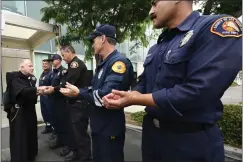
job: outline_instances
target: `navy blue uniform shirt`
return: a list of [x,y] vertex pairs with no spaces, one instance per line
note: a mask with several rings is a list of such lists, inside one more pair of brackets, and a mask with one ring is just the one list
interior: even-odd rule
[[50,70],[46,71],[43,71],[40,77],[39,82],[39,86],[50,86],[51,84],[51,75],[52,71]]
[[59,92],[60,88],[64,87],[66,83],[65,80],[66,75],[67,71],[67,69],[62,66],[61,66],[57,69],[53,69],[51,76],[51,84],[54,88],[54,90],[55,92],[51,95],[57,97],[62,97],[60,96],[65,97]]
[[132,83],[133,77],[133,68],[132,64],[129,59],[122,55],[116,50],[111,53],[108,57],[97,66],[95,74],[92,81],[92,89],[88,90],[84,89],[80,89],[80,96],[88,96],[94,104],[94,109],[91,116],[91,126],[92,132],[105,134],[106,135],[117,135],[125,131],[125,118],[123,109],[121,110],[110,110],[106,109],[102,103],[102,97],[110,93],[113,89],[126,91],[129,90]]
[[158,107],[146,107],[146,112],[163,120],[171,122],[188,122],[215,123],[221,117],[223,110],[223,106],[220,99],[225,91],[231,84],[240,70],[242,65],[242,26],[238,19],[228,15],[200,16],[199,12],[194,11],[177,27],[169,30],[165,30],[160,36],[157,43],[150,50],[144,64],[144,71],[140,77],[139,82],[135,90],[145,93],[152,93],[153,99]]

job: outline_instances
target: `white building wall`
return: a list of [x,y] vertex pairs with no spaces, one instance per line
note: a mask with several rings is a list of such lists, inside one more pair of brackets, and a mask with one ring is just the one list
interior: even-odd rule
[[2,80],[3,91],[5,91],[6,87],[6,72],[15,71],[19,69],[19,64],[21,60],[21,59],[25,59],[29,58],[30,60],[30,52],[28,51],[20,50],[16,49],[2,48]]

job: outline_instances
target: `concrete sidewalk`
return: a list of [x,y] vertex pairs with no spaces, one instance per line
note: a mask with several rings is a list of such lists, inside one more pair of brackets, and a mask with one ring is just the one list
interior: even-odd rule
[[[141,132],[139,131],[134,131],[130,129],[127,129],[126,134],[125,146],[124,151],[125,157],[125,161],[141,161]],[[64,157],[59,156],[59,153],[60,149],[52,150],[50,150],[48,145],[50,142],[50,140],[48,140],[49,135],[44,135],[40,133],[44,128],[45,127],[38,127],[38,148],[39,148],[37,157],[36,162],[48,162],[46,161],[60,162],[64,161]],[[2,141],[5,142],[2,146],[6,146],[2,148],[2,154],[1,160],[6,162],[9,161],[10,157],[9,146],[8,142],[9,132],[9,128],[3,128],[1,133],[5,135],[2,137]]]
[[[124,149],[125,161],[142,161],[141,148],[141,141],[142,137],[141,130],[134,128],[128,126],[127,129],[126,134],[125,147]],[[43,129],[45,127],[41,126],[43,127],[38,127],[38,146],[39,150],[38,151],[38,155],[36,161],[37,162],[53,161],[60,162],[64,160],[63,157],[60,157],[59,154],[60,149],[52,150],[49,149],[48,144],[51,140],[48,140],[48,135],[44,135],[40,133]],[[2,153],[1,160],[6,162],[10,160],[9,143],[8,144],[9,138],[9,128],[2,128],[2,135],[3,133],[2,140]],[[233,154],[237,151],[232,151],[232,147],[230,151],[226,146],[225,148],[226,153],[225,162],[240,162],[242,158],[241,154],[241,150],[238,150],[236,155]]]

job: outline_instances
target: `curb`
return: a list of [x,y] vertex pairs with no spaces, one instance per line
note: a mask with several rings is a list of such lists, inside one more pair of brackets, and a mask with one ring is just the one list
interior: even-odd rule
[[227,145],[224,146],[225,150],[225,156],[232,159],[236,160],[238,162],[239,161],[240,162],[242,159],[242,149],[235,148]]
[[142,127],[140,126],[138,126],[130,124],[126,124],[126,126],[128,129],[137,131],[142,132]]
[[[242,161],[242,149],[240,149],[226,145],[224,145],[225,155],[225,157],[232,159],[235,161],[240,162]],[[138,126],[130,124],[126,124],[126,127],[131,130],[135,131],[140,132],[142,131],[142,127],[140,126]]]

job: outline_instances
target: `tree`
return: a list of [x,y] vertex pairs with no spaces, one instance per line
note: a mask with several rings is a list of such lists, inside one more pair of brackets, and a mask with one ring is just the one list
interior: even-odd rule
[[150,23],[150,21],[148,17],[148,13],[150,9],[150,0],[75,0],[63,1],[45,0],[49,7],[46,7],[41,10],[44,14],[41,21],[48,22],[53,19],[57,24],[67,24],[67,33],[64,37],[60,38],[60,44],[64,43],[77,42],[83,42],[86,48],[86,57],[90,59],[91,50],[91,46],[85,37],[92,32],[95,28],[97,24],[102,24],[107,23],[111,24],[116,27],[117,31],[117,42],[120,43],[129,38],[131,40],[139,40],[143,46],[147,46],[149,39],[145,33],[146,29]]
[[242,0],[206,0],[208,1],[203,1],[202,5],[202,9],[200,10],[204,15],[215,14],[228,14],[233,16],[237,18],[241,16],[242,14]]
[[[92,32],[95,28],[97,24],[101,24],[108,23],[114,25],[117,29],[117,39],[118,43],[122,43],[124,40],[128,39],[131,41],[136,41],[135,45],[140,46],[147,46],[149,41],[158,34],[154,31],[153,34],[146,35],[145,32],[147,28],[151,25],[151,21],[149,20],[148,13],[151,7],[151,0],[71,0],[65,1],[45,0],[49,7],[46,7],[41,10],[44,14],[41,21],[48,22],[53,19],[57,24],[67,24],[67,34],[60,38],[60,43],[81,42],[85,45],[86,50],[85,51],[86,58],[89,59],[92,55],[92,50],[91,46],[85,37]],[[210,13],[219,14],[229,14],[238,17],[242,14],[241,10],[242,10],[241,0],[209,0],[201,1],[195,0],[195,3],[203,2],[202,8],[200,11],[204,14],[212,14]],[[133,51],[138,47],[132,47],[129,51]]]

